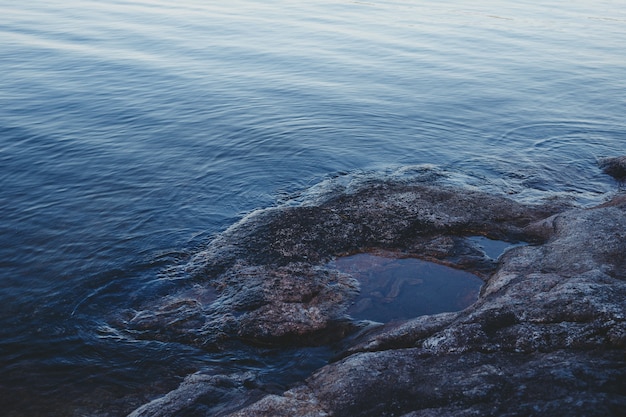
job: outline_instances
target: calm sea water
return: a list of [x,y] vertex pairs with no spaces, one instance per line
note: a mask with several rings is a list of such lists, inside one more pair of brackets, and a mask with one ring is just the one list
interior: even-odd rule
[[147,400],[176,386],[185,374],[201,369],[231,370],[252,369],[280,385],[296,380],[320,364],[325,353],[315,350],[253,352],[209,353],[185,346],[119,338],[107,328],[107,315],[141,298],[164,270],[248,212],[336,175],[381,172],[428,164],[470,184],[525,200],[564,195],[586,206],[602,200],[618,186],[596,168],[596,158],[626,154],[626,3],[622,1],[524,1],[520,2],[426,1],[210,1],[188,0],[0,1],[0,408],[10,416],[98,415],[94,403],[112,415],[123,415]]

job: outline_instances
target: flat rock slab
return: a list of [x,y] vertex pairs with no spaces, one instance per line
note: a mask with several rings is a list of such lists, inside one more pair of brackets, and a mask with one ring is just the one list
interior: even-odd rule
[[[326,343],[343,339],[344,348],[335,361],[322,368],[302,384],[280,395],[269,395],[232,413],[233,407],[215,408],[213,415],[252,416],[333,416],[598,415],[622,415],[626,405],[626,199],[619,197],[597,208],[579,209],[553,205],[529,206],[498,196],[460,189],[380,180],[354,189],[331,193],[313,204],[256,211],[218,237],[187,266],[190,276],[186,287],[164,299],[154,300],[122,317],[119,323],[131,334],[216,348],[228,340],[281,345],[285,343]],[[417,317],[401,322],[370,326],[364,332],[344,313],[359,291],[359,283],[350,275],[327,266],[337,256],[386,250],[463,269],[481,276],[485,282],[477,301],[464,311]],[[508,250],[496,263],[464,238],[477,235],[513,242],[522,240],[531,244]],[[170,409],[177,411],[176,398],[184,398],[185,390],[200,386],[189,383],[164,399]]]

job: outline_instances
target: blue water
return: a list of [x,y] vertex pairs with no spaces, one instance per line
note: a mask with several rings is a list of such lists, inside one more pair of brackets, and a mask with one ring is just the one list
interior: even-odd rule
[[301,354],[263,353],[273,360],[247,360],[244,353],[211,353],[184,346],[119,338],[107,325],[110,314],[142,299],[168,269],[253,208],[264,207],[334,176],[392,172],[422,165],[450,174],[451,181],[529,201],[558,196],[585,205],[596,204],[617,188],[617,184],[597,169],[596,158],[626,154],[626,4],[622,1],[473,2],[469,1],[311,1],[305,2],[237,0],[226,2],[192,0],[0,1],[0,387],[0,406],[9,416],[97,414],[94,404],[108,404],[109,415],[124,415],[143,402],[174,387],[188,373],[207,368],[251,368],[272,375],[290,368],[295,381],[315,367]]
[[335,268],[356,278],[360,283],[360,292],[347,312],[353,319],[369,320],[383,323],[446,312],[460,311],[474,303],[478,297],[483,281],[477,276],[465,271],[455,269],[423,260],[361,253],[335,259],[333,263]]

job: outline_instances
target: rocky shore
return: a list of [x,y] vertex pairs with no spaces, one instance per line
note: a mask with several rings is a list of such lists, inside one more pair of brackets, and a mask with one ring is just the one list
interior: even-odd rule
[[[225,349],[230,341],[277,346],[333,343],[340,348],[336,359],[285,393],[266,393],[255,384],[255,376],[244,372],[227,375],[192,374],[176,390],[137,409],[130,416],[228,415],[233,416],[584,416],[621,416],[626,408],[626,196],[618,193],[610,202],[591,208],[576,208],[556,201],[534,205],[522,204],[501,196],[436,184],[378,180],[331,192],[313,202],[256,211],[217,237],[187,265],[188,283],[178,292],[121,315],[119,324],[136,337],[182,342],[210,349]],[[422,259],[473,272],[485,282],[477,301],[463,311],[428,315],[386,324],[354,321],[344,313],[360,289],[357,279],[332,268],[331,260],[342,255],[379,252]],[[470,239],[471,235],[526,244],[508,250],[496,260],[490,258]]]

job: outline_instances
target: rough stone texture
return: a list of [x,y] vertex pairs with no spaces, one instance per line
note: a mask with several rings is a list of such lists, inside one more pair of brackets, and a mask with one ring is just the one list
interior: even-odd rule
[[[177,341],[207,347],[216,347],[221,342],[235,338],[251,342],[281,344],[288,340],[307,343],[313,339],[338,338],[353,327],[343,314],[358,290],[358,284],[352,277],[324,266],[335,256],[374,250],[402,251],[403,256],[414,256],[456,266],[486,277],[494,270],[496,264],[460,236],[483,235],[498,239],[536,241],[543,239],[540,234],[523,230],[529,223],[555,212],[555,207],[528,207],[507,199],[473,191],[381,181],[348,193],[334,194],[318,206],[280,207],[254,212],[211,242],[205,250],[194,257],[187,267],[193,278],[179,291],[128,312],[119,319],[119,324],[138,337]],[[327,338],[319,331],[328,331]]]
[[603,158],[599,160],[599,166],[606,174],[610,175],[619,181],[623,181],[626,180],[626,156],[621,156],[619,157],[611,157]]
[[[467,416],[471,415],[516,416],[536,415],[555,416],[622,416],[626,407],[626,243],[626,205],[617,198],[616,203],[589,210],[570,210],[527,226],[528,231],[550,237],[545,244],[515,248],[504,255],[496,272],[487,282],[477,303],[463,312],[421,317],[400,324],[385,326],[361,336],[343,353],[344,359],[323,368],[295,390],[300,398],[311,398],[306,404],[318,404],[319,412],[334,416]],[[263,408],[252,406],[231,415],[236,416],[273,416],[272,403],[278,410],[286,397],[294,408],[293,393],[287,392],[284,397],[269,397],[262,400]],[[296,407],[290,415],[312,415],[299,412]]]
[[[463,312],[421,317],[396,325],[383,327],[362,337],[344,352],[345,359],[321,369],[297,390],[307,405],[317,403],[320,411],[335,416],[444,416],[495,415],[499,416],[556,415],[605,416],[622,415],[626,405],[626,280],[624,265],[626,254],[626,203],[617,198],[614,203],[590,210],[570,210],[530,225],[526,229],[549,238],[544,245],[520,247],[507,252],[501,261],[498,269],[484,287],[479,301]],[[262,401],[265,412],[253,406],[232,415],[239,416],[272,416],[271,405],[280,408],[282,398],[268,397]],[[291,415],[300,415],[297,409]]]
[[[573,407],[566,410],[560,408],[568,403],[583,402],[577,412],[582,415],[611,415],[610,410],[617,411],[625,404],[615,383],[623,382],[623,369],[613,369],[614,361],[619,360],[618,355],[559,352],[534,354],[465,352],[435,355],[425,353],[421,348],[397,349],[353,355],[341,362],[323,369],[307,381],[306,389],[300,388],[299,397],[306,397],[305,393],[312,392],[324,412],[337,416],[369,416],[400,415],[413,411],[455,410],[478,415],[527,415],[535,413],[546,415],[572,415]],[[251,414],[245,409],[233,415],[272,415],[268,414]]]
[[[179,387],[164,396],[142,406],[131,413],[128,417],[163,417],[187,415],[211,415],[222,414],[243,406],[250,402],[250,399],[258,398],[261,394],[254,390],[246,389],[246,383],[254,378],[248,374],[228,376],[224,375],[208,375],[201,373],[197,373],[187,376]],[[206,406],[210,403],[214,406]]]
[[[526,206],[498,196],[465,190],[379,181],[349,192],[334,194],[315,205],[276,208],[256,212],[222,234],[189,264],[193,277],[188,287],[149,308],[135,310],[121,324],[139,335],[215,347],[220,340],[239,339],[254,343],[325,343],[343,338],[343,349],[334,362],[322,368],[303,383],[281,395],[271,394],[229,415],[236,416],[540,416],[621,416],[626,406],[626,200],[623,196],[590,210],[552,206]],[[484,277],[486,283],[477,302],[462,312],[419,317],[400,323],[372,326],[347,338],[343,337],[357,329],[343,313],[359,286],[352,278],[326,267],[334,256],[377,250],[393,251],[462,268]],[[512,242],[522,240],[532,244],[509,250],[495,263],[478,255],[463,236],[480,235]],[[176,392],[163,398],[172,411],[179,402]],[[135,414],[142,415],[178,415],[175,410],[168,414]]]

